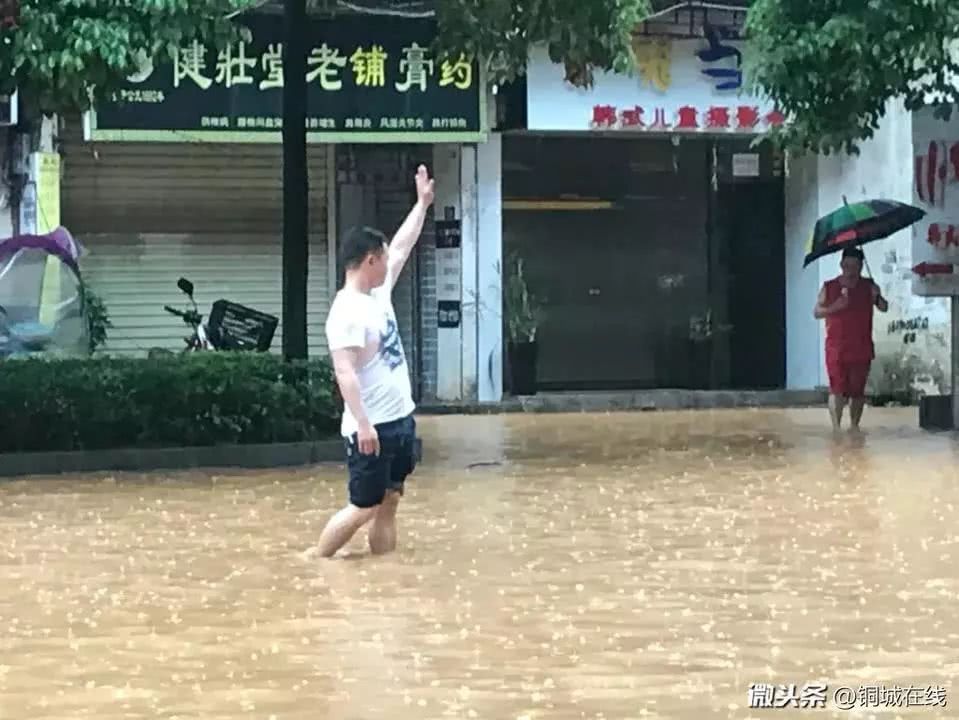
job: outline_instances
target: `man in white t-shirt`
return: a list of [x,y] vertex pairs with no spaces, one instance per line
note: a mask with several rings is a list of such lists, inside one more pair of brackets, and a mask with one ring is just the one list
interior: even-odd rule
[[377,554],[392,551],[396,545],[396,512],[406,478],[416,467],[416,433],[410,375],[391,300],[391,292],[422,231],[427,212],[434,199],[434,183],[425,166],[419,166],[415,179],[418,200],[390,243],[381,232],[365,227],[353,228],[342,242],[341,262],[345,270],[345,282],[332,303],[326,324],[326,335],[339,388],[345,404],[341,427],[349,472],[349,505],[335,514],[321,534],[318,551],[324,557],[332,557],[363,526],[372,520],[368,538],[371,551]]

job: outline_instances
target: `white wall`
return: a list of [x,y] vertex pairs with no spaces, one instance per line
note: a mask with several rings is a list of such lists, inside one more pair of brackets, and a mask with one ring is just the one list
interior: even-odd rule
[[[931,108],[925,108],[913,114],[913,155],[916,177],[913,187],[913,203],[927,212],[927,216],[913,227],[913,264],[925,261],[953,263],[959,261],[959,251],[954,248],[934,248],[928,244],[930,226],[935,223],[942,228],[959,225],[959,167],[953,154],[959,147],[959,117],[955,113],[948,122],[936,118]],[[902,318],[904,327],[896,328],[898,337],[915,341],[904,344],[903,352],[918,359],[906,365],[922,374],[913,384],[936,393],[948,392],[951,385],[951,315],[949,299],[944,297],[923,297],[915,294],[908,316]],[[936,144],[940,157],[936,164],[935,199],[929,197],[928,165],[931,143]],[[912,290],[925,295],[940,283],[924,281],[913,274]],[[953,277],[950,286],[936,288],[933,292],[940,293],[955,289],[957,280]]]
[[478,234],[477,291],[480,299],[477,305],[477,339],[478,402],[499,402],[503,394],[502,362],[503,343],[502,320],[502,151],[501,134],[491,134],[489,140],[477,148]]
[[[502,304],[501,271],[502,242],[501,171],[501,137],[492,133],[487,142],[475,145],[436,145],[434,151],[434,173],[437,180],[436,219],[442,219],[449,208],[461,222],[462,245],[459,251],[437,250],[437,295],[442,298],[445,270],[457,270],[459,283],[458,296],[462,304],[461,326],[457,328],[438,328],[437,399],[442,402],[499,402],[502,398]],[[436,313],[436,307],[423,311]]]
[[818,158],[808,155],[798,159],[790,158],[788,175],[785,183],[786,288],[787,295],[786,328],[787,387],[799,389],[814,388],[824,383],[819,373],[823,348],[819,324],[811,313],[820,282],[819,268],[813,265],[803,270],[807,238],[815,224],[819,211],[818,184]]
[[478,297],[478,268],[480,236],[479,229],[478,175],[478,145],[463,146],[461,167],[462,243],[461,287],[462,317],[462,335],[461,358],[462,375],[460,399],[471,401],[477,400],[478,376],[478,321],[477,304],[470,299]]
[[[435,220],[442,220],[449,217],[461,220],[463,211],[461,192],[461,169],[462,147],[454,144],[439,144],[434,146],[433,176],[436,182],[436,196],[434,204]],[[462,362],[463,324],[456,328],[438,328],[437,333],[437,380],[436,391],[437,399],[442,402],[452,402],[462,399],[463,366]],[[437,249],[437,298],[446,300],[443,284],[454,278],[444,278],[444,272],[448,270],[460,275],[462,266],[461,250],[455,251]],[[424,312],[438,312],[438,307],[425,308]],[[460,282],[453,282],[454,287],[461,286]],[[461,299],[461,293],[457,291],[457,297]]]
[[[817,218],[841,206],[844,195],[849,202],[879,198],[913,203],[913,117],[898,103],[890,103],[887,113],[874,138],[860,145],[860,156],[851,156],[844,153],[827,156],[791,158],[786,186],[787,288],[787,387],[797,389],[827,386],[823,352],[825,327],[811,316],[816,294],[821,284],[839,273],[839,256],[828,256],[803,269],[802,264],[809,238]],[[890,381],[889,375],[910,353],[921,357],[926,364],[940,362],[941,348],[936,348],[935,334],[945,332],[948,339],[948,313],[943,302],[930,304],[911,294],[912,232],[905,230],[885,240],[864,246],[868,264],[890,305],[889,314],[876,314],[874,328],[877,357],[870,380],[871,392],[881,392]],[[917,317],[928,317],[929,333],[904,349],[903,323]]]

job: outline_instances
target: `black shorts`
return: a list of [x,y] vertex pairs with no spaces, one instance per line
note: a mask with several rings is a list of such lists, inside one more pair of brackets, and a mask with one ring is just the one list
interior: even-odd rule
[[380,445],[380,455],[365,455],[359,452],[356,433],[344,439],[349,475],[349,498],[352,505],[361,508],[374,507],[382,503],[389,489],[402,495],[406,478],[414,471],[416,464],[416,422],[411,415],[396,421],[375,425]]

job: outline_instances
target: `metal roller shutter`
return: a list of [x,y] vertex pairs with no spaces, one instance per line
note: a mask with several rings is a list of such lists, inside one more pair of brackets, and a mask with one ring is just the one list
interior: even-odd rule
[[[80,263],[86,278],[105,301],[113,323],[105,353],[138,356],[154,346],[180,350],[189,328],[162,310],[165,303],[179,308],[185,300],[175,284],[182,275],[195,283],[197,304],[206,315],[215,299],[225,298],[281,317],[282,158],[280,146],[262,144],[84,143],[79,119],[67,122],[61,134],[64,163],[62,198],[64,224],[89,250]],[[309,338],[311,355],[326,355],[324,325],[329,306],[331,285],[327,238],[329,181],[333,151],[326,146],[309,146],[310,197]],[[276,353],[282,348],[282,320],[271,349]]]

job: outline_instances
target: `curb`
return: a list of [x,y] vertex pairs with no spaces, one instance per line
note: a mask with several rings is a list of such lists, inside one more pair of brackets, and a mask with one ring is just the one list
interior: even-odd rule
[[[8,478],[35,475],[56,475],[112,471],[117,472],[144,472],[162,470],[210,469],[215,468],[258,469],[307,466],[325,463],[344,463],[344,447],[339,439],[325,441],[247,445],[226,445],[201,447],[135,448],[107,450],[0,454],[0,477]],[[417,440],[417,456],[422,458],[422,440]]]
[[752,408],[805,408],[825,405],[828,398],[828,391],[726,391],[653,390],[623,393],[545,393],[532,396],[513,397],[497,403],[467,403],[457,404],[425,403],[416,408],[419,415],[440,415],[461,414],[478,415],[528,413],[544,413],[701,410]]

